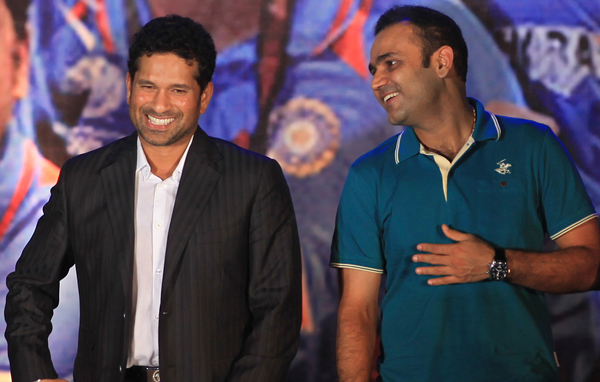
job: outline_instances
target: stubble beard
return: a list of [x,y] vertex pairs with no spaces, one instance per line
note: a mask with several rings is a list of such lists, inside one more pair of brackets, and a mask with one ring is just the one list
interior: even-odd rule
[[408,115],[406,110],[403,106],[401,109],[392,110],[388,111],[388,118],[389,122],[393,125],[402,126],[406,126],[407,118],[408,120]]
[[141,108],[134,118],[133,114],[131,118],[134,123],[138,135],[146,142],[153,146],[163,147],[172,145],[179,142],[186,137],[193,135],[194,131],[197,126],[197,122],[188,126],[181,126],[177,125],[173,126],[168,130],[150,130],[145,124],[148,119],[147,115],[149,114],[158,118],[175,118],[175,121],[170,122],[178,124],[182,122],[183,117],[181,113],[167,114],[163,115],[155,112],[151,109]]
[[175,144],[179,142],[185,138],[193,135],[196,125],[194,125],[175,131],[150,131],[143,129],[136,128],[138,133],[145,141],[154,146],[162,147],[169,146]]

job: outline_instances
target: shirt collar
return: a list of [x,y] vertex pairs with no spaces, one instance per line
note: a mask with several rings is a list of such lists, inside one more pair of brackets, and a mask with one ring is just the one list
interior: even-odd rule
[[[141,171],[144,180],[146,180],[150,177],[151,173],[151,169],[145,154],[141,145],[140,137],[138,135],[137,142],[137,151],[136,172]],[[178,184],[179,184],[181,177],[186,158],[192,143],[194,137],[192,136],[176,168],[171,176],[172,180]]]
[[493,140],[497,141],[501,138],[502,130],[500,125],[495,115],[486,111],[480,102],[472,98],[467,98],[470,104],[475,107],[477,116],[476,122],[473,134],[472,134],[475,141]]
[[[489,140],[493,139],[497,141],[500,139],[502,132],[500,125],[495,115],[486,111],[480,102],[472,98],[468,98],[468,102],[476,109],[476,121],[474,130],[472,136],[475,141]],[[415,133],[412,127],[407,126],[405,130],[399,134],[397,138],[394,159],[396,164],[416,155],[421,152],[422,146]]]

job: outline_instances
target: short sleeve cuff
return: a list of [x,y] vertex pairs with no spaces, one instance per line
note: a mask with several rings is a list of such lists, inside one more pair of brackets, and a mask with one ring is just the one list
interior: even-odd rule
[[554,240],[575,228],[593,219],[598,217],[598,213],[594,213],[590,215],[589,215],[582,219],[574,223],[554,234],[549,237],[553,240]]
[[379,274],[383,274],[385,272],[381,269],[380,269],[368,267],[352,264],[338,263],[329,263],[330,267],[335,268],[343,268],[360,270]]

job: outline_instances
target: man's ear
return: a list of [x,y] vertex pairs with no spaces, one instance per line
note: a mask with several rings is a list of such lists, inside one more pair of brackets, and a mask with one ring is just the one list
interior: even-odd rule
[[[24,39],[16,41],[13,56],[15,66],[14,77],[14,85],[12,90],[12,94],[15,99],[19,99],[23,98],[27,95],[29,88],[30,60],[29,46],[28,39]],[[0,68],[1,70],[5,68]]]
[[126,90],[127,88],[126,101],[128,105],[129,103],[131,93],[132,81],[129,71],[128,71],[126,75]]
[[214,86],[212,82],[209,82],[205,87],[203,92],[201,96],[200,105],[200,114],[204,114],[209,104],[213,94],[214,90]]
[[433,61],[436,66],[436,70],[440,78],[446,78],[451,71],[453,67],[454,58],[454,54],[453,50],[450,46],[444,45],[437,50],[434,54]]

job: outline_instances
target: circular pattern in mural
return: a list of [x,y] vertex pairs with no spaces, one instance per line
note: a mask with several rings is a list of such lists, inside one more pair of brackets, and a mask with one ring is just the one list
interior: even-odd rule
[[269,148],[267,152],[268,156],[278,161],[284,171],[289,174],[301,178],[316,174],[329,165],[335,157],[340,145],[340,121],[328,105],[319,100],[302,97],[298,97],[277,108],[271,114],[269,120]]

